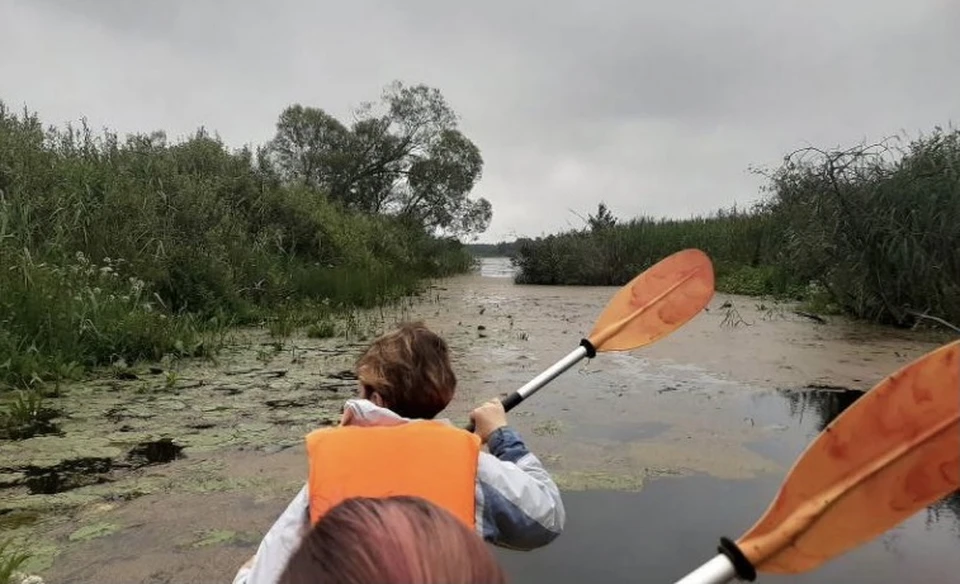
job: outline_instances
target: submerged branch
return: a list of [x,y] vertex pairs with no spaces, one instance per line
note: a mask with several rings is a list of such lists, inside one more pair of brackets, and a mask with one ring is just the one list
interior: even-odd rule
[[921,319],[931,320],[960,334],[960,327],[957,326],[941,318],[923,313],[916,312],[908,309],[906,313]]

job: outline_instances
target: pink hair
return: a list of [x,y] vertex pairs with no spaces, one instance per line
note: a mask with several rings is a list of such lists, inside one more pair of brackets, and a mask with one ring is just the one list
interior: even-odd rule
[[506,584],[506,577],[490,550],[480,537],[445,509],[418,497],[397,496],[385,498],[353,498],[345,500],[330,510],[305,537],[289,562],[280,580],[280,584],[410,584]]

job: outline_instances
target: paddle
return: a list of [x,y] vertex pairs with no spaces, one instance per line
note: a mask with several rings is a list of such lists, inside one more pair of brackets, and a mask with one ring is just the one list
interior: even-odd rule
[[[599,352],[631,350],[652,343],[672,333],[699,313],[714,295],[714,275],[711,261],[705,253],[696,249],[687,249],[670,255],[637,276],[614,295],[601,314],[589,336],[581,340],[578,347],[516,391],[501,400],[505,410],[510,410],[585,357],[592,358]],[[472,432],[475,427],[472,419],[465,429]]]
[[960,488],[960,340],[936,349],[887,377],[831,422],[796,462],[764,516],[735,543],[723,537],[718,555],[675,584],[718,584],[738,578],[753,582],[757,572],[787,574],[807,572],[892,528],[925,507]]

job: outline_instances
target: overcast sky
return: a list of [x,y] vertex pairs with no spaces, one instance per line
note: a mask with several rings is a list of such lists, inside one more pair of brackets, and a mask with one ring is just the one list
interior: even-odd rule
[[616,215],[686,216],[757,199],[760,181],[747,170],[750,165],[776,165],[786,152],[805,145],[834,146],[905,132],[912,135],[955,121],[960,103],[960,0],[658,0],[586,0],[454,2],[447,0],[273,0],[0,0],[0,101],[37,111],[48,125],[88,118],[92,125],[125,132],[163,129],[176,138],[205,125],[233,146],[267,141],[282,108],[295,101],[344,116],[362,100],[377,100],[384,85],[395,79],[438,87],[461,117],[462,130],[479,145],[485,160],[484,176],[474,192],[491,200],[495,217],[481,241],[542,234],[582,224],[573,211],[585,215],[604,199]]

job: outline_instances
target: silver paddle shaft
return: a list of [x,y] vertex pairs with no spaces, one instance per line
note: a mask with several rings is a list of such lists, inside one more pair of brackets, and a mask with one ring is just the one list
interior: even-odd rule
[[718,554],[713,558],[674,584],[724,584],[733,581],[737,576],[735,568],[732,562],[724,554]]
[[533,394],[558,376],[587,356],[587,350],[585,346],[580,345],[566,356],[542,372],[516,391],[519,396],[521,401]]
[[[523,386],[500,400],[505,411],[509,411],[558,376],[581,360],[589,354],[587,347],[581,344],[566,356],[528,382]],[[471,419],[464,428],[471,433],[475,430],[475,423]]]

